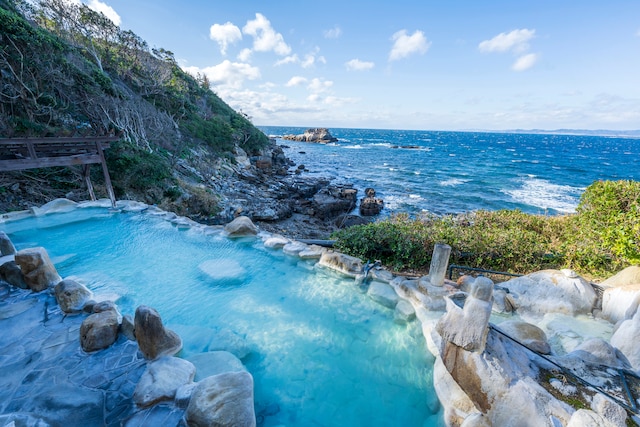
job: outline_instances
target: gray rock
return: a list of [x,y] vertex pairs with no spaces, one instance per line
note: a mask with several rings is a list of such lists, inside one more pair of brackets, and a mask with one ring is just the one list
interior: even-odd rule
[[89,352],[95,351],[107,348],[113,344],[117,339],[118,327],[118,313],[114,310],[109,310],[98,313],[90,314],[82,323],[80,329],[80,339],[81,345],[84,351]]
[[535,325],[523,321],[515,320],[508,320],[497,325],[498,328],[507,335],[515,339],[533,351],[543,354],[550,354],[551,349],[544,331]]
[[42,247],[37,247],[20,250],[15,256],[15,262],[20,268],[23,274],[25,283],[27,284],[28,288],[36,292],[39,292],[57,284],[61,279],[50,259],[46,250]]
[[318,265],[329,268],[350,276],[354,277],[362,272],[362,261],[358,258],[350,256],[329,250],[329,251],[323,253],[318,263]]
[[68,279],[59,282],[54,288],[54,292],[56,300],[61,309],[66,313],[81,311],[88,300],[91,299],[92,295],[91,291],[81,284],[73,280]]
[[245,367],[237,357],[228,351],[211,351],[209,352],[196,354],[187,358],[196,368],[196,373],[195,380],[199,381],[205,378],[229,372],[237,372],[246,371]]
[[595,305],[597,296],[592,286],[585,280],[579,277],[573,277],[571,270],[543,270],[526,276],[518,277],[502,283],[501,286],[509,289],[509,296],[513,298],[519,313],[543,314],[555,312],[570,315],[589,314]]
[[593,410],[600,415],[607,421],[616,426],[627,426],[627,413],[625,409],[610,399],[599,393],[596,393],[593,397],[591,405],[592,410]]
[[174,399],[175,403],[178,408],[185,409],[187,408],[194,390],[197,385],[197,383],[190,382],[192,383],[185,384],[178,388],[176,391]]
[[411,321],[415,320],[416,316],[415,310],[413,306],[408,301],[404,300],[399,300],[395,308],[394,317],[394,321],[397,323],[407,323]]
[[249,217],[245,216],[239,216],[229,223],[225,225],[224,229],[229,235],[229,237],[233,237],[254,236],[258,234],[258,229],[253,223]]
[[120,327],[120,332],[126,337],[130,340],[135,341],[135,333],[134,320],[131,315],[124,315],[121,322]]
[[195,366],[189,361],[175,357],[171,357],[165,356],[148,363],[147,368],[141,377],[136,387],[132,398],[138,407],[147,407],[159,402],[167,400],[173,400],[178,389],[183,386],[192,382],[194,378],[196,370]]
[[393,309],[395,308],[398,302],[399,298],[393,287],[385,283],[375,281],[370,284],[367,293],[371,299],[384,306]]
[[240,427],[256,427],[256,420],[253,399],[253,378],[248,372],[231,372],[209,377],[199,382],[192,394],[185,416],[188,424],[195,426]]
[[9,238],[5,232],[0,231],[0,256],[4,256],[16,254],[16,249],[12,242]]
[[182,347],[182,341],[178,335],[174,332],[165,328],[159,314],[155,309],[144,305],[137,307],[134,320],[135,334],[139,347],[145,358],[152,360],[165,355],[173,355],[180,351]]
[[443,339],[465,350],[483,353],[488,333],[488,324],[492,308],[492,302],[493,283],[489,278],[479,277],[473,282],[471,295],[467,297],[463,308],[458,307],[450,298],[446,298],[447,312],[440,319],[436,325],[436,330]]
[[11,285],[23,289],[27,289],[27,285],[25,282],[24,277],[20,268],[14,261],[10,261],[0,265],[0,279],[5,281]]
[[626,368],[625,364],[619,357],[619,352],[610,344],[601,338],[591,338],[578,345],[575,349],[562,358],[569,360],[573,358],[577,358],[582,361],[593,364],[609,366],[615,368]]
[[610,340],[611,345],[615,347],[621,351],[631,364],[634,370],[640,371],[640,348],[637,344],[640,340],[640,311],[637,311],[633,318],[623,321],[613,335]]

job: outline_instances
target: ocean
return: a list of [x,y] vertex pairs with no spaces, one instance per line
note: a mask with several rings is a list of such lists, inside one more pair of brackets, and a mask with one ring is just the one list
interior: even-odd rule
[[458,213],[479,210],[517,209],[528,213],[554,215],[574,212],[586,187],[598,180],[640,180],[640,138],[583,135],[395,130],[329,128],[330,133],[339,140],[335,143],[321,144],[282,140],[281,135],[302,134],[307,128],[293,127],[259,126],[267,135],[276,136],[276,141],[291,160],[307,169],[306,175],[331,178],[333,183],[352,183],[358,190],[358,198],[364,197],[364,189],[371,186],[386,205],[381,215],[386,216],[396,213],[408,213],[413,216],[425,212],[440,214]]

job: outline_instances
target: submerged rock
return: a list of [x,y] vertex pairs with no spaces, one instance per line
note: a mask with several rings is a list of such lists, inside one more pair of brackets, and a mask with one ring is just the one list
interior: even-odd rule
[[375,281],[370,284],[367,293],[371,299],[384,306],[394,310],[398,302],[399,298],[393,287],[385,283]]
[[36,292],[40,292],[56,284],[62,280],[51,261],[45,248],[41,247],[20,250],[15,256],[15,262],[20,268],[23,274],[25,282],[28,288]]

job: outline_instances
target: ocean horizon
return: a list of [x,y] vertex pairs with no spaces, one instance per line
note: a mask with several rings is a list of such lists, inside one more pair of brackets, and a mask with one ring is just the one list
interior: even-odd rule
[[[351,183],[357,189],[359,198],[364,197],[364,189],[371,186],[385,202],[384,216],[400,213],[415,215],[423,213],[449,214],[480,210],[518,209],[528,213],[554,215],[574,212],[586,187],[597,180],[640,180],[640,131],[582,131],[578,130],[538,131],[439,131],[329,128],[330,133],[339,140],[329,144],[299,142],[281,139],[283,135],[302,134],[308,127],[257,126],[266,134],[274,137],[287,156],[298,165],[304,165],[308,176],[329,178],[333,183]],[[616,134],[590,134],[590,132],[620,132]]]

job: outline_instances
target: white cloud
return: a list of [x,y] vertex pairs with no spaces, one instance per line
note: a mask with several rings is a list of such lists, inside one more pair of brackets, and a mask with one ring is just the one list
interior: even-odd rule
[[253,52],[251,49],[245,48],[241,50],[237,57],[238,60],[242,62],[247,62],[249,61],[251,57]]
[[335,39],[339,38],[342,34],[342,32],[341,28],[336,25],[334,28],[327,30],[324,31],[324,37],[328,39]]
[[333,81],[330,81],[317,78],[313,78],[307,87],[310,92],[315,93],[320,93],[324,92],[329,89],[333,85]]
[[116,25],[119,26],[121,23],[121,18],[117,12],[110,6],[103,2],[99,0],[90,0],[88,4],[87,3],[88,7],[97,12],[101,12]]
[[296,63],[299,62],[299,59],[297,55],[295,54],[286,57],[278,61],[273,65],[278,66],[292,63]]
[[286,87],[290,87],[299,86],[304,84],[308,81],[306,78],[299,76],[293,76],[285,85]]
[[243,33],[251,36],[254,38],[253,49],[260,52],[267,52],[272,51],[279,55],[283,56],[287,55],[291,52],[291,48],[285,42],[282,34],[278,33],[273,29],[269,20],[263,15],[257,12],[254,20],[247,21],[246,25],[242,29]]
[[225,86],[234,89],[240,89],[245,80],[255,80],[261,78],[260,70],[256,67],[243,63],[232,62],[226,60],[217,65],[205,68],[193,67],[184,67],[185,71],[194,75],[198,73],[205,74],[213,86]]
[[512,66],[512,70],[517,71],[523,71],[533,67],[537,61],[540,55],[534,53],[530,53],[520,56]]
[[364,61],[362,61],[359,59],[353,59],[345,63],[345,66],[348,71],[363,71],[372,69],[376,65],[372,62]]
[[219,44],[221,53],[226,56],[226,51],[228,46],[241,40],[242,40],[242,35],[240,29],[235,25],[230,22],[226,22],[225,24],[215,24],[210,27],[210,38],[215,41]]
[[529,46],[528,42],[535,36],[535,30],[523,29],[519,29],[506,33],[501,33],[491,39],[482,41],[478,47],[481,52],[504,52],[511,51],[517,53],[522,53],[528,50]]
[[304,60],[301,61],[301,64],[302,68],[310,68],[314,66],[316,62],[326,64],[326,60],[324,56],[319,56],[318,54],[320,50],[319,47],[316,47],[313,52],[310,53],[305,55]]
[[416,30],[412,35],[408,35],[406,30],[403,29],[395,33],[391,38],[394,42],[393,46],[389,55],[389,60],[392,61],[404,58],[416,53],[425,54],[429,48],[431,44],[426,38],[422,31]]

